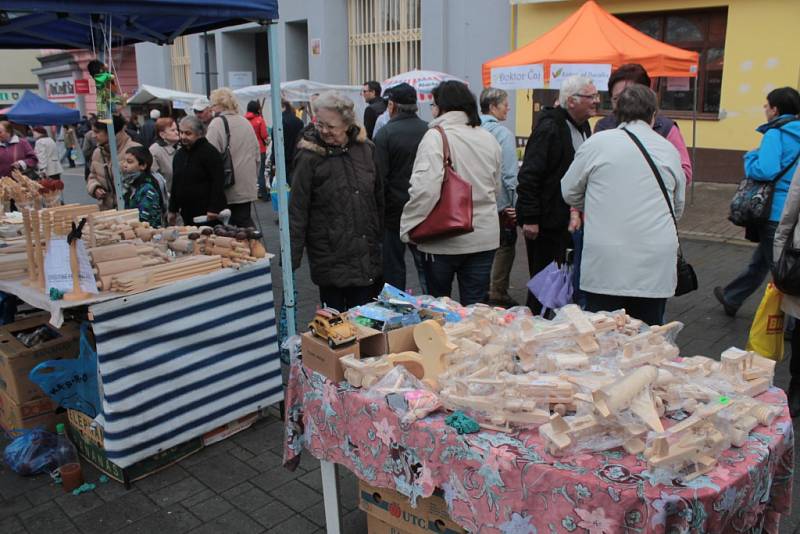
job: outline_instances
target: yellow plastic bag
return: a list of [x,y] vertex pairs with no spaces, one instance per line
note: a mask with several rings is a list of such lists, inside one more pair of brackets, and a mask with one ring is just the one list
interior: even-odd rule
[[782,294],[773,283],[769,283],[756,313],[750,329],[746,350],[755,352],[765,357],[779,362],[783,359],[784,351],[784,313],[781,309]]

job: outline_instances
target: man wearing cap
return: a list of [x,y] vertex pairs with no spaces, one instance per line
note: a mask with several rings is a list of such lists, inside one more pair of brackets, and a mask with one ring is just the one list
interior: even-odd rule
[[194,113],[207,129],[209,124],[214,117],[210,102],[207,97],[199,97],[194,102],[192,106]]
[[[379,178],[383,181],[385,200],[383,258],[384,281],[402,290],[406,290],[405,245],[400,239],[400,220],[403,209],[409,198],[410,179],[419,145],[428,128],[428,124],[417,116],[417,95],[415,89],[407,83],[403,83],[387,90],[389,121],[375,136],[375,155]],[[409,245],[418,272],[419,280],[423,293],[428,293],[419,253],[413,245]]]

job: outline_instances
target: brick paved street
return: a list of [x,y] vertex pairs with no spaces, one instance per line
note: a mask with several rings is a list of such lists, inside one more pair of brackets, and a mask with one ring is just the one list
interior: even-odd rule
[[[323,529],[324,525],[319,464],[306,453],[297,471],[289,472],[281,467],[282,425],[274,414],[237,436],[210,447],[161,472],[134,484],[130,492],[115,482],[100,485],[92,492],[75,497],[50,484],[48,477],[21,478],[0,465],[0,534],[12,534],[19,532],[65,534],[69,533],[154,532],[250,533],[265,532],[309,534]],[[742,266],[752,249],[723,241],[736,236],[731,229],[729,236],[720,231],[714,241],[685,241],[684,252],[697,270],[701,285],[700,291],[670,301],[666,318],[684,321],[686,327],[677,340],[684,354],[703,354],[718,358],[720,351],[732,345],[743,346],[760,294],[750,298],[736,319],[725,317],[711,294],[712,286],[727,282]],[[366,533],[365,517],[357,508],[355,478],[343,469],[340,473],[344,532],[350,534]],[[299,294],[298,318],[301,325],[311,319],[317,299],[305,265],[296,274]],[[697,231],[713,222],[708,214],[718,212],[718,206],[700,205],[696,189],[696,200],[687,213],[687,231]],[[278,252],[277,228],[268,203],[259,203],[259,213],[270,251]],[[513,297],[523,301],[525,276],[524,245],[520,241],[513,276]],[[784,519],[780,533],[791,534],[800,526],[800,507],[796,503],[793,515]],[[784,388],[788,380],[787,361],[778,367],[776,383]],[[279,264],[277,258],[272,266],[277,301],[280,294]],[[68,188],[75,196],[83,180],[67,176]],[[88,481],[96,482],[99,473],[87,468],[84,473]],[[716,197],[727,202],[728,197],[717,191]]]

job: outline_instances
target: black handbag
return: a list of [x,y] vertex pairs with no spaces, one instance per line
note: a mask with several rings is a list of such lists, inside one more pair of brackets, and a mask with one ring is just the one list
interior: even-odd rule
[[[677,273],[677,283],[675,291],[675,296],[681,296],[698,289],[698,280],[695,272],[692,266],[684,259],[678,235],[678,242],[679,248],[678,252],[676,269]],[[678,234],[678,229],[674,211],[661,175],[652,159],[636,136],[628,130],[623,128],[627,135],[631,138],[645,158],[652,171],[655,176],[667,204],[676,230],[676,234]]]
[[773,180],[768,182],[754,180],[750,178],[744,178],[740,183],[731,201],[728,219],[735,225],[745,227],[761,224],[768,221],[771,213],[775,187],[777,183],[786,172],[794,166],[800,156],[800,153],[790,164],[779,172]]
[[235,174],[231,149],[231,139],[229,125],[227,119],[224,115],[219,115],[223,122],[226,135],[226,145],[225,149],[222,153],[223,162],[224,184],[224,188],[227,189],[235,185]]
[[788,235],[778,260],[774,265],[772,270],[773,276],[773,281],[776,287],[783,293],[790,296],[800,296],[800,249],[794,247],[793,243],[794,229],[789,235]]

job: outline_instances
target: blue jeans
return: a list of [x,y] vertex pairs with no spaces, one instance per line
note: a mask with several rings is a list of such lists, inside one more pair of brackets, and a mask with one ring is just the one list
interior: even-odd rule
[[759,288],[770,271],[773,264],[773,248],[774,236],[778,223],[771,221],[759,226],[758,231],[760,240],[746,269],[724,288],[724,298],[729,305],[738,309],[748,297]]
[[425,273],[431,295],[435,297],[451,296],[453,279],[457,275],[460,301],[463,306],[487,301],[491,271],[495,250],[489,250],[468,254],[447,255],[441,254],[423,254]]
[[583,228],[581,228],[572,233],[573,247],[573,260],[572,264],[573,274],[573,301],[585,310],[586,307],[586,296],[580,289],[580,272],[583,242]]
[[608,311],[612,311],[624,308],[627,314],[644,322],[649,325],[663,325],[666,302],[667,298],[647,298],[624,296],[598,294],[586,292],[584,294],[586,301],[586,310],[591,312]]
[[411,251],[413,260],[416,267],[420,286],[422,294],[428,294],[428,286],[427,286],[423,264],[422,256],[415,245],[408,245],[400,240],[399,230],[394,230],[386,229],[384,233],[383,246],[383,277],[385,282],[395,287],[404,291],[407,289],[406,282],[406,266],[405,259],[406,245]]

